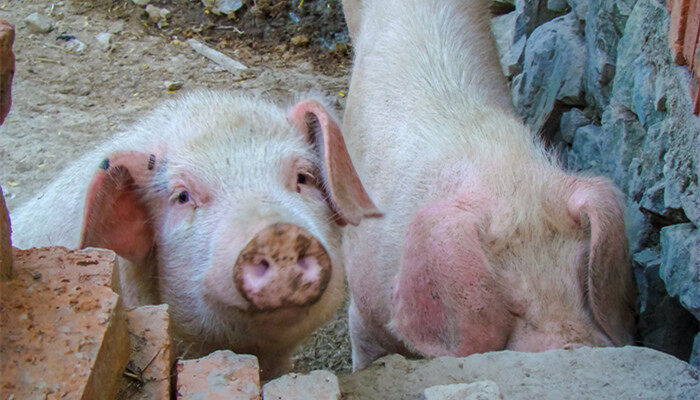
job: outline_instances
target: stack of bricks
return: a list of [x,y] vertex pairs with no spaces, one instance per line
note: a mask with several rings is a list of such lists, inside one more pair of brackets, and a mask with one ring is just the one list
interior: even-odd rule
[[700,0],[667,0],[667,8],[671,15],[671,19],[669,35],[669,42],[674,60],[678,65],[687,65],[693,73],[694,78],[691,84],[691,93],[694,103],[694,112],[696,115],[700,114],[700,47],[698,44],[700,41]]

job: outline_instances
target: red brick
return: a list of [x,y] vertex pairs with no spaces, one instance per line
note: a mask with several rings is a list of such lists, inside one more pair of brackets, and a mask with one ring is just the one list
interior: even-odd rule
[[12,275],[12,267],[13,261],[11,239],[11,226],[10,224],[9,213],[6,206],[3,193],[0,186],[0,281],[9,279]]
[[69,251],[61,247],[14,250],[14,278],[0,283],[0,360],[2,371],[0,378],[0,398],[30,399],[113,399],[117,392],[118,383],[129,357],[129,342],[124,311],[118,296],[111,290],[117,263],[116,255],[110,251],[94,249],[78,251]]
[[690,0],[669,0],[667,6],[671,15],[669,34],[669,45],[672,51],[673,57],[675,62],[680,65],[687,64],[683,54],[683,43],[685,36],[687,16]]
[[260,391],[259,368],[257,358],[251,355],[239,355],[227,350],[221,350],[199,359],[179,361],[177,365],[177,399],[193,399],[197,398],[212,400],[253,400],[260,399]]
[[14,39],[14,27],[8,21],[0,20],[0,125],[2,124],[11,106],[11,85],[14,73],[14,65],[15,59],[12,50],[12,46]]
[[171,337],[168,305],[163,304],[156,306],[145,306],[126,311],[127,323],[129,331],[131,350],[131,355],[127,370],[129,377],[123,376],[118,399],[170,399],[170,379],[171,371],[175,358]]
[[683,41],[683,55],[687,65],[692,67],[694,64],[695,53],[700,33],[700,0],[690,0],[688,11],[686,14],[686,22]]

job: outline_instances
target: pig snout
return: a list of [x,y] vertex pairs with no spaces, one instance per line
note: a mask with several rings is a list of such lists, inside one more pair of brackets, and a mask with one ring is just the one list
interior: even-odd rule
[[234,281],[239,292],[251,304],[253,309],[260,311],[272,311],[280,308],[304,306],[314,304],[321,296],[329,283],[332,268],[330,258],[321,243],[307,231],[299,226],[286,223],[277,223],[260,230],[247,244],[240,253],[234,267]]

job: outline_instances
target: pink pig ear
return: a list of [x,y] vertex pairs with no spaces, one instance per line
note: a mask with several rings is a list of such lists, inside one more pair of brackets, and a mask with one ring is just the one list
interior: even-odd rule
[[628,257],[628,245],[625,233],[622,211],[617,199],[617,195],[613,187],[609,182],[599,179],[587,179],[577,181],[577,186],[568,202],[568,211],[575,221],[589,227],[590,235],[590,245],[587,263],[581,275],[587,278],[588,299],[595,320],[615,345],[624,345],[632,342],[635,323],[634,305],[636,294],[631,267]]
[[94,175],[87,192],[81,237],[80,248],[89,247],[97,247],[111,249],[123,258],[136,263],[145,259],[154,244],[154,238],[149,209],[137,190],[154,174],[155,156],[139,152],[117,152],[104,159],[98,170]]
[[323,163],[323,172],[332,209],[337,213],[340,224],[350,223],[357,226],[362,218],[373,217],[378,217],[382,215],[373,203],[363,186],[356,172],[352,163],[339,127],[321,104],[312,100],[307,100],[295,105],[290,112],[289,117],[290,121],[305,134],[307,139],[318,153]]

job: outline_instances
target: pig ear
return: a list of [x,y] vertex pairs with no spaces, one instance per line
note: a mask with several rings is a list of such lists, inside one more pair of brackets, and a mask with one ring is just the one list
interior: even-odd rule
[[635,288],[633,281],[631,266],[628,257],[628,246],[625,232],[623,216],[617,195],[611,183],[597,179],[579,180],[577,186],[568,202],[568,211],[575,221],[584,226],[588,225],[590,236],[587,262],[581,275],[585,277],[588,300],[595,320],[615,345],[624,345],[631,342],[635,324],[634,310]]
[[155,156],[139,152],[117,152],[104,159],[94,175],[87,192],[81,237],[80,248],[89,247],[97,247],[111,249],[123,258],[136,263],[146,258],[154,243],[154,237],[149,210],[139,191],[139,187],[145,184],[153,175],[155,163]]
[[321,104],[312,100],[307,100],[295,105],[290,112],[289,119],[297,128],[301,130],[317,152],[322,162],[323,173],[331,207],[338,215],[340,224],[349,223],[356,226],[363,217],[378,217],[382,215],[376,207],[363,187],[352,163],[339,127]]

